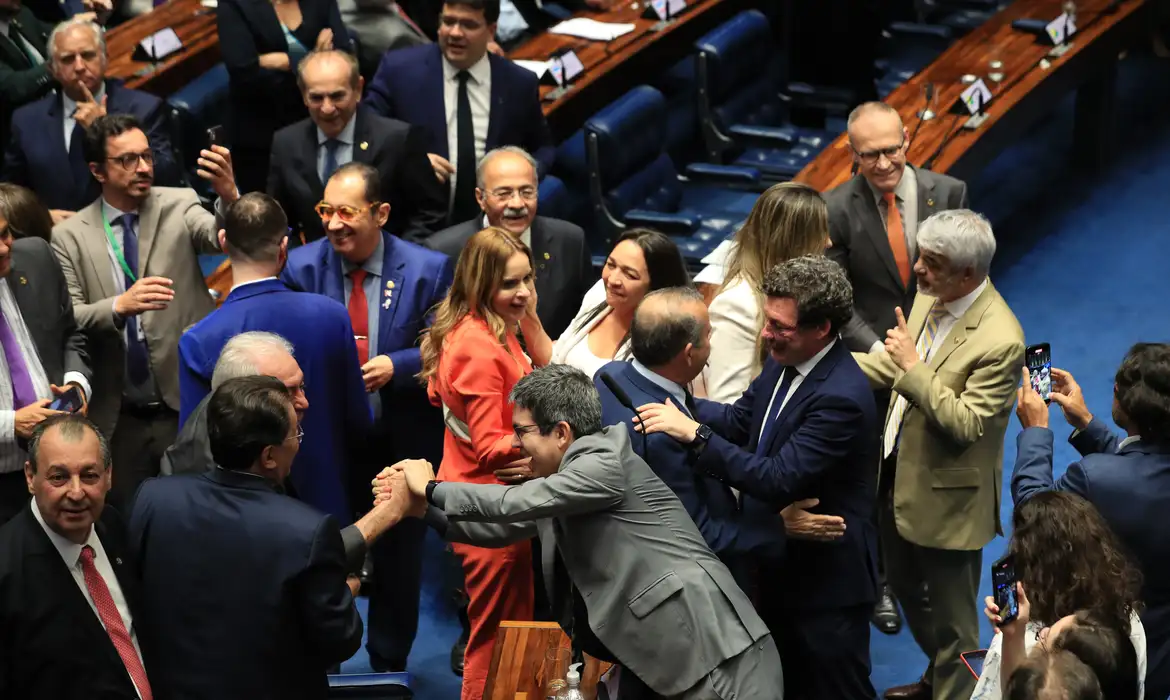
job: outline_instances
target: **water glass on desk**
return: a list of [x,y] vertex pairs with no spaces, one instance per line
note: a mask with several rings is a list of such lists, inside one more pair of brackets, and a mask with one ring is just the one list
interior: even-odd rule
[[538,683],[544,689],[543,698],[547,700],[555,700],[566,687],[565,679],[571,662],[571,649],[564,647],[558,647],[547,651],[545,657]]

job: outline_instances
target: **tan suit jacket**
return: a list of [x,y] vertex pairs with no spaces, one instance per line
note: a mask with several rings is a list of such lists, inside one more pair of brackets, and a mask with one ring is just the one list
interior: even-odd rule
[[[875,388],[888,388],[909,399],[901,430],[893,497],[896,528],[903,538],[921,546],[953,550],[978,550],[1001,532],[1000,509],[1004,436],[1020,378],[1025,346],[1023,330],[1008,305],[990,282],[964,315],[958,319],[929,362],[920,362],[908,372],[901,371],[886,353],[853,354]],[[935,297],[919,292],[906,325],[916,339],[921,333]]]
[[[174,299],[165,310],[145,312],[139,316],[146,337],[152,369],[163,401],[174,410],[179,411],[178,342],[183,331],[215,309],[198,261],[198,253],[220,253],[217,239],[218,227],[215,216],[202,207],[195,192],[187,188],[154,187],[139,209],[139,263],[136,277],[159,276],[173,280]],[[52,229],[52,245],[64,273],[78,325],[89,334],[95,377],[89,415],[106,435],[112,435],[121,407],[125,361],[124,324],[113,312],[113,302],[118,293],[114,276],[123,274],[113,266],[103,224],[102,202],[100,198]]]

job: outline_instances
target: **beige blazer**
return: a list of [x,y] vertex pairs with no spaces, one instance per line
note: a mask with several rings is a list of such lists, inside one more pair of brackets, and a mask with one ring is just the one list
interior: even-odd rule
[[[215,309],[198,262],[198,253],[220,253],[217,239],[218,227],[215,216],[202,207],[195,192],[187,188],[153,187],[139,210],[139,278],[158,275],[173,280],[174,299],[166,310],[145,312],[139,317],[146,337],[152,367],[163,401],[174,410],[179,410],[178,343],[183,331]],[[52,246],[64,273],[78,324],[89,336],[95,374],[89,416],[107,436],[112,435],[120,411],[125,360],[124,325],[113,313],[113,302],[118,293],[117,280],[123,273],[114,267],[103,225],[101,198],[53,228]]]
[[[899,534],[912,543],[928,547],[956,550],[978,550],[1001,532],[1000,512],[1004,436],[1020,378],[1025,348],[1023,329],[999,292],[989,283],[962,318],[957,321],[929,363],[919,363],[908,372],[900,371],[886,353],[853,354],[875,388],[890,388],[910,400],[901,431],[893,498],[895,521]],[[919,292],[907,323],[914,338],[920,335],[935,297]]]

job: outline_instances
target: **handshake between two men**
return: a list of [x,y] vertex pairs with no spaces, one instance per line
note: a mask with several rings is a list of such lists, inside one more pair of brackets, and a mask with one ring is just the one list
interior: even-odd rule
[[392,514],[395,522],[403,517],[423,518],[428,508],[427,485],[435,479],[434,467],[428,461],[419,459],[407,459],[385,468],[371,481],[375,510],[385,510]]

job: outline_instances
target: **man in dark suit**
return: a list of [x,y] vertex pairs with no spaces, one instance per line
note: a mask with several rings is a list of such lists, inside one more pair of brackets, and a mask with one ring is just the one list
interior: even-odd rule
[[504,145],[518,145],[534,155],[543,174],[551,166],[555,152],[541,106],[536,75],[504,58],[488,54],[487,47],[494,34],[500,10],[498,0],[452,0],[443,4],[437,44],[386,53],[369,87],[365,102],[380,114],[423,127],[427,135],[427,149],[436,177],[450,184],[451,224],[467,221],[477,215],[474,173],[478,160],[488,151]]
[[154,674],[160,686],[176,697],[270,697],[327,698],[326,669],[349,658],[361,646],[362,622],[354,603],[357,577],[347,579],[342,541],[336,519],[281,493],[306,430],[299,424],[288,389],[276,378],[255,376],[231,379],[218,388],[207,405],[208,433],[217,468],[205,474],[152,479],[144,483],[136,498],[129,526],[130,542],[137,555],[142,578],[144,623],[156,641]]
[[310,117],[278,131],[273,140],[267,189],[287,213],[293,232],[302,232],[306,241],[321,239],[325,234],[315,207],[322,199],[325,183],[337,168],[352,161],[371,165],[379,171],[382,187],[375,200],[391,204],[386,230],[409,240],[423,240],[446,222],[447,202],[445,188],[433,177],[422,128],[379,116],[359,104],[363,83],[356,58],[345,52],[333,50],[312,52],[298,64],[299,83]]
[[582,300],[595,278],[584,231],[571,222],[537,216],[539,190],[536,160],[520,147],[504,146],[487,153],[478,164],[475,197],[483,215],[438,232],[424,242],[427,246],[457,260],[465,244],[475,233],[490,226],[502,228],[514,234],[531,249],[534,261],[539,319],[550,337],[556,338],[568,327],[580,307]]
[[878,419],[869,383],[837,335],[850,317],[853,302],[848,280],[839,266],[821,256],[803,256],[778,265],[767,274],[763,283],[765,323],[763,331],[771,356],[759,376],[734,405],[696,400],[693,420],[672,403],[640,406],[646,433],[665,432],[700,453],[695,468],[742,490],[744,514],[782,512],[788,531],[797,530],[810,513],[787,506],[800,499],[819,498],[818,512],[844,518],[846,531],[840,542],[801,541],[791,536],[783,567],[761,561],[759,611],[777,638],[786,669],[785,697],[872,700],[877,696],[870,681],[869,618],[876,595],[876,531],[872,517],[878,456]]
[[[632,434],[636,424],[634,408],[623,405],[601,378],[605,375],[626,394],[633,407],[670,400],[690,415],[694,402],[686,387],[702,370],[710,353],[710,320],[702,296],[692,288],[680,287],[658,290],[647,295],[636,310],[629,332],[633,360],[612,362],[603,367],[593,379],[601,399],[603,425],[627,423]],[[726,484],[693,470],[698,455],[665,434],[657,433],[634,439],[633,447],[678,497],[710,547],[730,569],[742,588],[750,590],[753,557],[780,558],[784,548],[784,525],[775,512],[747,513],[741,511],[737,497]]]
[[34,700],[90,700],[94,698],[152,699],[155,667],[142,628],[141,600],[119,513],[105,506],[112,473],[109,446],[93,424],[78,414],[61,414],[44,421],[32,433],[24,475],[34,500],[0,531],[0,697]]
[[276,333],[292,342],[304,372],[305,400],[321,408],[305,418],[305,448],[300,452],[292,478],[297,493],[309,504],[347,526],[365,501],[372,467],[367,467],[362,453],[370,426],[370,417],[348,314],[341,305],[329,299],[288,289],[277,277],[287,257],[287,222],[278,204],[264,193],[249,193],[229,208],[219,237],[233,264],[233,287],[221,307],[188,329],[179,340],[180,421],[184,423],[210,390],[213,371],[226,343],[241,332],[261,330]]
[[0,216],[0,348],[4,361],[0,374],[0,452],[0,524],[4,523],[27,505],[29,495],[22,472],[25,456],[19,441],[27,440],[37,425],[58,412],[48,408],[53,397],[75,387],[81,392],[83,402],[88,400],[92,375],[87,339],[76,323],[64,277],[47,243],[37,237],[14,240],[11,226]]
[[[385,464],[411,457],[441,458],[443,434],[442,414],[430,404],[416,376],[422,367],[418,346],[419,335],[430,323],[430,309],[443,299],[452,280],[452,262],[444,255],[399,239],[382,230],[390,206],[372,201],[370,193],[379,191],[377,171],[365,164],[351,163],[337,170],[326,186],[324,202],[329,218],[325,225],[327,238],[294,250],[281,277],[289,284],[346,305],[358,344],[359,361],[375,419],[376,437],[371,440],[371,462]],[[374,670],[403,670],[417,630],[424,528],[417,521],[399,525],[371,550],[376,578],[370,597],[369,655]]]
[[0,134],[8,133],[13,109],[33,101],[50,92],[53,86],[52,77],[46,62],[48,37],[52,29],[52,25],[38,19],[28,7],[23,6],[21,0],[0,0]]
[[102,191],[89,169],[84,150],[84,131],[99,117],[109,113],[130,114],[138,118],[150,142],[154,157],[155,182],[170,186],[182,184],[181,169],[175,160],[167,125],[167,109],[162,100],[152,95],[125,87],[118,80],[105,80],[107,58],[102,27],[81,16],[57,26],[50,35],[48,64],[61,90],[16,110],[12,119],[12,131],[4,161],[2,179],[31,188],[52,213],[56,224],[95,200]]
[[1142,598],[1146,605],[1141,617],[1147,638],[1148,668],[1145,680],[1145,697],[1162,698],[1170,696],[1170,544],[1165,535],[1170,523],[1170,381],[1170,345],[1159,343],[1138,343],[1129,352],[1116,372],[1112,412],[1114,421],[1128,436],[1119,440],[1102,421],[1094,417],[1085,404],[1081,389],[1071,374],[1053,367],[1051,400],[1062,408],[1066,421],[1075,429],[1069,440],[1083,458],[1071,464],[1059,479],[1053,479],[1053,434],[1048,425],[1048,406],[1032,386],[1026,370],[1023,385],[1018,391],[1017,414],[1024,429],[1017,438],[1018,452],[1011,483],[1013,502],[1017,507],[1034,494],[1051,490],[1070,491],[1092,502],[1136,559],[1144,574]]

